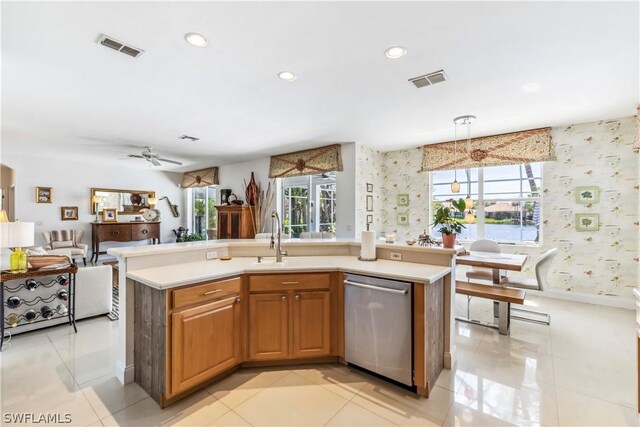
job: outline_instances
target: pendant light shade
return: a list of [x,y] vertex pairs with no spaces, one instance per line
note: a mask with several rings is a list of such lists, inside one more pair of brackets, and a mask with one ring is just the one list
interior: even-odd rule
[[451,185],[451,192],[454,193],[459,193],[460,191],[460,183],[455,178]]
[[470,209],[466,214],[464,220],[465,223],[470,224],[474,223],[475,221],[475,217]]
[[469,194],[465,199],[465,207],[467,210],[471,210],[473,207],[473,201]]

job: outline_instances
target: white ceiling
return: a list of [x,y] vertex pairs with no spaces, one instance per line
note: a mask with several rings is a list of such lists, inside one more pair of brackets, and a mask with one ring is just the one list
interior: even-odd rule
[[[48,2],[2,2],[2,152],[31,153],[148,168],[144,160],[120,160],[150,144],[165,156],[185,162],[183,168],[163,167],[175,171],[222,164],[336,142],[355,141],[386,151],[453,139],[453,116],[475,113],[474,136],[632,115],[639,102],[639,2],[472,2],[386,2],[225,3],[185,2]],[[136,60],[95,43],[100,32],[146,51]],[[449,81],[418,90],[406,79],[444,68]],[[204,50],[189,46],[182,37],[189,31],[202,32],[210,41]],[[407,56],[397,60],[386,59],[382,51],[395,44],[407,47]],[[282,70],[292,70],[299,76],[295,82],[282,82],[275,77]],[[523,93],[522,85],[535,82],[542,88],[538,92]],[[182,133],[202,138],[197,142],[184,142],[177,139]]]

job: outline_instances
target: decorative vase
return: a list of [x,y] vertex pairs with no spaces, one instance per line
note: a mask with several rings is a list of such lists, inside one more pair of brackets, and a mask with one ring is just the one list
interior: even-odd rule
[[442,233],[442,237],[443,247],[446,248],[450,248],[448,249],[454,248],[456,239],[456,234],[454,233],[450,234],[446,234]]
[[246,196],[247,194],[247,203],[252,206],[255,206],[258,198],[258,187],[255,181],[254,174],[254,172],[252,172],[250,181],[247,187]]

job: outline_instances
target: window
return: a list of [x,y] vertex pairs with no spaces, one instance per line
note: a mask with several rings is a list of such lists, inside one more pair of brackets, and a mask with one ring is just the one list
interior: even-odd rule
[[216,239],[216,225],[217,217],[216,204],[217,186],[210,186],[208,187],[198,187],[190,189],[192,202],[191,209],[191,228],[192,232],[200,235],[204,239]]
[[281,215],[284,233],[288,233],[293,237],[299,237],[302,232],[309,231],[313,232],[324,231],[335,234],[336,220],[336,182],[335,173],[324,173],[326,174],[286,178],[282,178],[282,208]]
[[[436,208],[449,199],[463,197],[469,193],[474,201],[473,210],[477,220],[472,224],[466,224],[459,238],[463,240],[489,239],[507,243],[526,242],[538,242],[540,238],[540,217],[542,174],[542,163],[537,163],[444,171],[431,172],[432,188],[432,209]],[[461,193],[451,194],[450,185],[456,173],[461,186]],[[463,222],[463,215],[459,214],[459,220]]]

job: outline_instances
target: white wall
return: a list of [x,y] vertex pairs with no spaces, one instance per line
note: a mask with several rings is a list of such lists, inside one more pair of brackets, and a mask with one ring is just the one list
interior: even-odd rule
[[[186,224],[186,192],[178,187],[183,174],[155,170],[124,167],[115,168],[97,163],[78,162],[28,156],[13,155],[4,149],[2,163],[16,170],[15,210],[17,219],[24,222],[36,222],[35,231],[36,245],[43,245],[42,231],[61,229],[76,229],[86,231],[82,242],[91,245],[91,223],[95,217],[91,212],[90,200],[92,187],[149,190],[155,191],[158,198],[168,196],[171,202],[179,206],[180,218],[174,218],[165,200],[160,201],[157,208],[161,213],[162,242],[167,243],[176,241],[171,230]],[[43,204],[35,202],[35,186],[53,187],[53,204]],[[78,221],[61,221],[60,210],[61,206],[75,206],[79,208]],[[127,222],[133,219],[134,215],[120,215],[118,221]],[[115,246],[130,245],[143,243],[101,245],[101,249]]]

